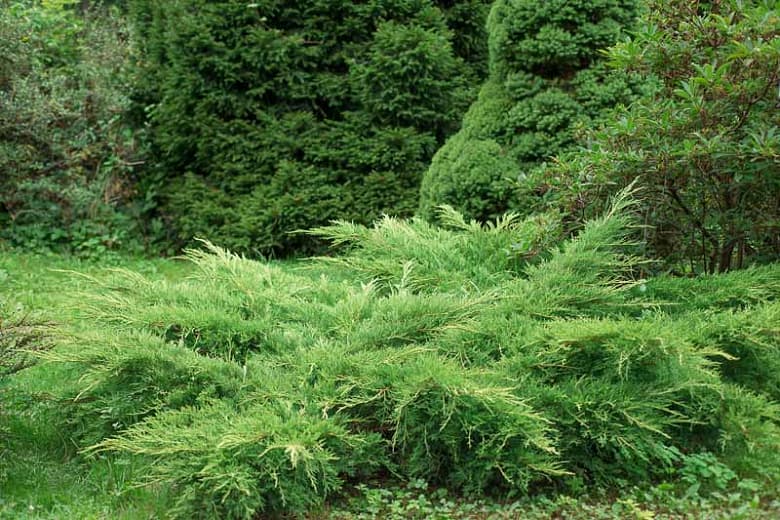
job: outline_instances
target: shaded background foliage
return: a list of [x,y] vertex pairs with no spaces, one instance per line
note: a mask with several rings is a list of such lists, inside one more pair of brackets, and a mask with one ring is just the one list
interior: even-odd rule
[[291,255],[318,251],[319,241],[293,232],[340,219],[366,223],[385,213],[436,220],[436,206],[450,203],[468,219],[489,220],[510,210],[523,214],[552,211],[561,214],[564,234],[575,232],[587,217],[601,212],[608,197],[637,178],[644,191],[645,255],[663,260],[659,268],[685,273],[722,271],[777,259],[780,254],[778,161],[778,15],[775,1],[666,2],[622,0],[532,2],[527,0],[426,0],[209,2],[3,0],[0,19],[0,240],[22,248],[102,255],[113,249],[175,253],[197,235],[246,254]]
[[0,10],[0,239],[8,240],[11,244],[39,250],[64,249],[100,253],[110,249],[141,247],[133,214],[139,211],[132,201],[136,197],[134,167],[140,160],[138,140],[122,116],[129,107],[127,69],[130,53],[130,36],[127,26],[115,10],[75,12],[69,2],[5,2]]
[[367,223],[382,214],[411,215],[416,207],[420,177],[433,153],[456,128],[471,97],[471,86],[479,77],[484,55],[483,22],[488,2],[374,1],[365,3],[321,1],[208,2],[197,0],[164,3],[139,0],[130,3],[139,34],[141,58],[135,95],[137,119],[149,124],[153,163],[144,182],[157,187],[163,212],[171,221],[175,241],[186,242],[194,236],[204,236],[241,252],[285,254],[312,250],[312,240],[288,232],[342,218]]

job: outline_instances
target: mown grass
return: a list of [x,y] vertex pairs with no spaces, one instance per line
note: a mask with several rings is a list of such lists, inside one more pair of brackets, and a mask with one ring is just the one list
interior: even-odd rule
[[3,379],[3,472],[0,516],[27,518],[255,518],[294,516],[317,518],[771,518],[778,515],[777,423],[780,269],[776,266],[696,280],[639,279],[625,230],[632,224],[620,199],[615,210],[560,246],[548,244],[544,218],[521,221],[509,217],[490,227],[467,223],[448,212],[444,228],[387,219],[371,229],[344,223],[314,231],[342,245],[342,256],[292,264],[252,262],[211,246],[189,253],[189,261],[113,259],[113,268],[71,260],[3,253],[0,268],[5,326],[23,323],[44,362]]

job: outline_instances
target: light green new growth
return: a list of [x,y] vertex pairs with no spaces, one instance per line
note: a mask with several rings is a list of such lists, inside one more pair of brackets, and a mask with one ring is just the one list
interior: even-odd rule
[[145,464],[143,484],[172,484],[179,518],[250,518],[282,512],[304,512],[320,506],[345,485],[389,474],[468,491],[518,493],[575,477],[600,485],[659,477],[682,460],[683,454],[710,451],[743,468],[776,455],[780,372],[778,362],[780,272],[776,266],[697,280],[663,278],[641,281],[629,236],[633,193],[621,193],[607,214],[588,223],[576,237],[552,248],[547,216],[523,220],[510,215],[489,226],[468,222],[450,208],[442,208],[442,229],[419,220],[382,219],[372,228],[341,222],[312,232],[347,249],[343,257],[315,259],[293,268],[249,260],[206,243],[204,250],[186,253],[196,270],[182,281],[155,281],[122,269],[94,279],[92,287],[77,297],[81,314],[95,324],[94,330],[71,333],[47,359],[77,368],[82,375],[71,391],[60,390],[67,430],[87,453],[114,452]]

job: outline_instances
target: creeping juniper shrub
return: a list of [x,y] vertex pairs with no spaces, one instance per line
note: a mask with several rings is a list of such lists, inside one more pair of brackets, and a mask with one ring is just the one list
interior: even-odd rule
[[21,304],[16,304],[3,298],[0,301],[0,379],[29,367],[35,363],[35,353],[45,351],[52,345],[47,333],[49,327],[41,316],[24,308]]
[[[77,333],[47,358],[82,372],[71,393],[61,390],[57,398],[66,403],[70,436],[89,453],[110,452],[146,463],[143,483],[166,483],[174,487],[178,517],[248,518],[314,510],[351,485],[391,474],[402,479],[420,479],[453,490],[505,495],[578,481],[602,487],[663,478],[692,465],[685,455],[709,451],[734,470],[756,475],[773,459],[778,444],[775,364],[777,285],[762,283],[776,278],[776,266],[701,280],[637,279],[636,245],[631,240],[634,204],[624,194],[603,217],[590,221],[577,236],[556,247],[543,242],[546,219],[509,217],[490,226],[468,221],[452,210],[445,210],[446,229],[420,221],[382,220],[372,227],[341,223],[314,232],[347,248],[345,257],[316,259],[293,269],[250,260],[210,245],[187,254],[197,267],[190,280],[152,282],[139,275],[119,271],[93,280],[94,287],[79,295],[77,305],[97,328]],[[717,284],[720,279],[735,295],[729,300]],[[438,268],[456,278],[435,276]]]
[[[31,313],[20,305],[0,297],[0,385],[5,378],[30,366],[35,363],[35,352],[43,352],[52,346],[47,334],[47,327],[42,318],[36,314]],[[0,482],[6,479],[5,453],[7,446],[8,432],[5,421],[6,413],[4,408],[5,398],[4,393],[6,389],[0,386]],[[0,282],[3,282],[4,271],[0,270]]]
[[57,401],[63,423],[73,441],[82,446],[91,445],[163,410],[170,411],[208,402],[214,399],[234,400],[238,397],[243,386],[240,365],[202,356],[179,344],[172,344],[143,332],[113,333],[92,331],[69,338],[62,338],[57,349],[46,353],[43,358],[50,362],[65,363],[78,369],[81,375],[76,395],[64,395]]

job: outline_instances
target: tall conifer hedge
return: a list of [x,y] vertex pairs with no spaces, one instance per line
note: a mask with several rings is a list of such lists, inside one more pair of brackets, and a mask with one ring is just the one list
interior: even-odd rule
[[471,85],[477,83],[486,48],[483,25],[489,3],[483,0],[440,2],[429,0],[316,1],[262,0],[257,2],[188,0],[169,2],[138,0],[131,2],[141,47],[136,97],[138,113],[149,126],[154,159],[145,181],[151,194],[156,194],[178,240],[186,241],[198,235],[243,252],[285,254],[312,249],[312,240],[289,232],[322,224],[338,217],[367,223],[382,214],[410,215],[416,207],[420,178],[434,152],[457,127],[471,96]]

